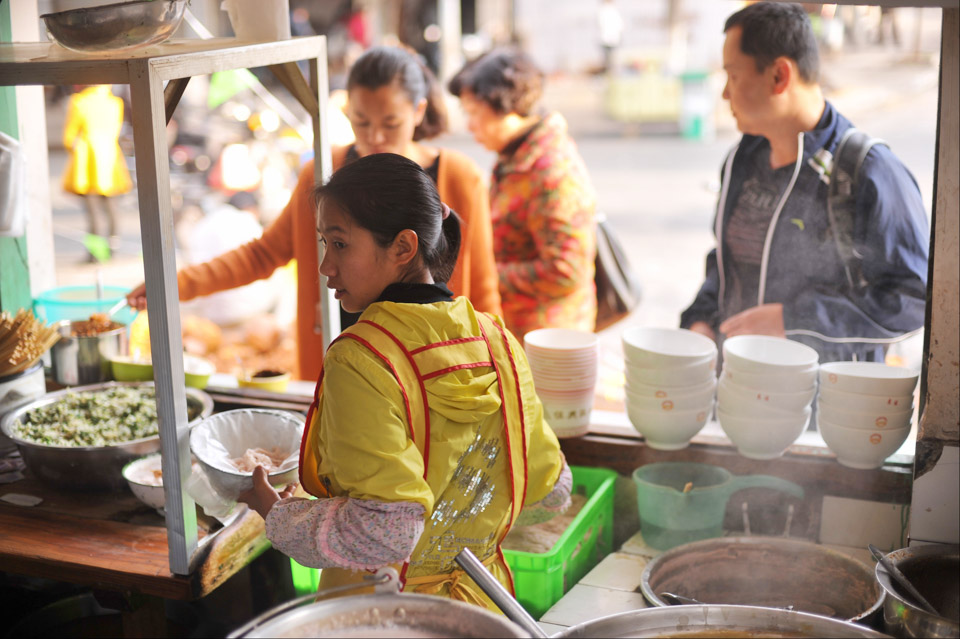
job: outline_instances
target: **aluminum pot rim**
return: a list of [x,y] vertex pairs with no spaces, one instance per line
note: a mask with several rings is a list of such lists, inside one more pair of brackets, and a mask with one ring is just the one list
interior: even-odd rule
[[[297,607],[270,618],[242,634],[228,633],[227,637],[260,637],[279,636],[278,631],[291,622],[308,623],[314,620],[302,618],[335,613],[346,615],[360,613],[373,609],[379,605],[386,607],[393,605],[400,605],[408,609],[414,607],[424,607],[470,615],[484,619],[500,628],[500,633],[495,636],[511,637],[524,637],[528,636],[519,625],[507,618],[475,605],[433,595],[400,592],[402,593],[384,593],[364,594],[330,598]],[[331,628],[332,633],[350,627],[346,625],[342,628]],[[513,635],[503,633],[507,630],[515,630]],[[408,619],[416,616],[408,614]],[[362,625],[352,627],[367,628]],[[276,608],[283,608],[283,604]]]
[[[896,589],[889,571],[878,561],[874,571],[876,579],[885,595],[908,608],[912,614],[928,617],[960,631],[960,624],[940,615],[935,615],[917,606],[903,597]],[[931,556],[941,556],[960,555],[960,545],[952,544],[933,544],[908,547],[891,551],[887,556],[896,566],[901,560]],[[894,558],[889,556],[895,554]]]
[[[726,542],[731,545],[740,544],[747,546],[770,544],[787,547],[811,549],[815,548],[817,552],[847,561],[854,565],[861,565],[856,559],[822,545],[805,540],[772,536],[755,536],[721,537],[698,540],[677,546],[661,553],[648,562],[641,575],[640,589],[647,601],[658,607],[674,607],[665,602],[654,592],[649,580],[652,573],[659,565],[673,557],[713,545]],[[880,588],[879,596],[868,609],[853,617],[841,620],[854,623],[869,617],[882,608],[885,597],[884,589]],[[870,567],[864,564],[863,571],[865,576],[870,575]],[[727,604],[707,604],[711,605],[729,605]],[[745,607],[758,607],[756,606],[741,606]],[[837,618],[823,617],[831,619]]]
[[[130,1],[112,3],[64,10],[56,12],[51,12],[39,15],[39,19],[56,18],[62,17],[65,14],[76,15],[101,13],[102,12],[109,13],[110,10],[115,10],[121,7],[154,4],[156,0],[128,0]],[[186,0],[163,0],[170,4],[184,3]]]
[[[84,451],[89,452],[106,451],[159,439],[159,434],[148,437],[102,446],[60,446],[44,444],[23,439],[13,432],[13,423],[26,413],[36,409],[56,402],[69,393],[92,392],[118,387],[155,387],[155,382],[124,382],[110,381],[100,383],[66,388],[46,394],[29,402],[19,405],[3,416],[0,426],[0,431],[19,446],[46,451]],[[212,414],[214,405],[212,398],[204,391],[190,387],[185,387],[185,394],[201,402],[201,414],[188,424],[191,428],[204,418]]]
[[[748,619],[752,616],[761,616],[778,625],[782,621],[791,627],[782,630],[793,632],[805,632],[803,636],[816,637],[828,636],[839,637],[861,637],[869,639],[889,639],[889,636],[853,622],[797,611],[773,608],[720,604],[703,605],[682,605],[646,608],[609,615],[575,625],[551,636],[558,638],[603,636],[598,633],[611,630],[601,626],[643,615],[646,625],[659,622],[663,625],[635,629],[633,633],[644,630],[662,635],[698,628],[709,629],[752,630],[748,627],[737,626],[734,618],[742,616]],[[773,630],[768,625],[755,630]],[[645,636],[656,637],[658,634],[634,635],[627,636]],[[840,634],[840,630],[849,631],[849,634]],[[618,636],[612,633],[604,636]]]

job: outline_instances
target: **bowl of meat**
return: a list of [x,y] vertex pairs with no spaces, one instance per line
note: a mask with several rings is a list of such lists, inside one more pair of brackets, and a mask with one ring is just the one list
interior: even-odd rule
[[199,422],[190,432],[190,448],[217,494],[226,499],[236,500],[240,494],[253,488],[253,472],[256,466],[265,466],[270,484],[278,486],[297,481],[300,445],[305,421],[301,414],[281,410],[249,408],[226,411],[215,414]]

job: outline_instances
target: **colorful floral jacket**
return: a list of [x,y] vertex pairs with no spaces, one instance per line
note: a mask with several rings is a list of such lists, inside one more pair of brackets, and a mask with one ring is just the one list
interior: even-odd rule
[[560,327],[592,331],[595,325],[596,301],[594,282],[594,265],[596,246],[595,221],[595,196],[584,163],[567,131],[567,123],[561,115],[553,113],[541,120],[512,153],[501,154],[493,171],[491,186],[491,213],[494,253],[498,269],[504,321],[518,339],[531,330],[546,327]]

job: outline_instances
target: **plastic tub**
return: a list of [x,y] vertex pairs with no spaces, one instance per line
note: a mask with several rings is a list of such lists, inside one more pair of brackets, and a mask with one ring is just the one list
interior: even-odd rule
[[[69,286],[51,289],[40,293],[33,301],[35,316],[48,323],[64,320],[86,320],[94,313],[106,313],[118,302],[125,298],[129,288],[117,286],[103,286],[102,298],[98,299],[96,286]],[[113,321],[128,325],[136,315],[136,311],[126,306],[112,316]]]
[[609,469],[571,466],[574,493],[584,494],[589,498],[581,510],[555,544],[547,553],[531,553],[504,549],[503,554],[513,574],[516,598],[531,615],[538,619],[574,585],[612,551],[614,484],[617,473]]

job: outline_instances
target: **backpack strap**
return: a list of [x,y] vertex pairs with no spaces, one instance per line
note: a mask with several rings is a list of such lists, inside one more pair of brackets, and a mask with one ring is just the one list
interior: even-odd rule
[[827,202],[827,211],[830,225],[839,256],[843,262],[847,280],[851,290],[862,290],[867,284],[862,272],[861,262],[863,256],[855,249],[854,238],[859,173],[864,159],[872,147],[877,144],[887,144],[882,140],[872,137],[852,126],[844,132],[833,156],[832,165],[829,170],[829,182]]

